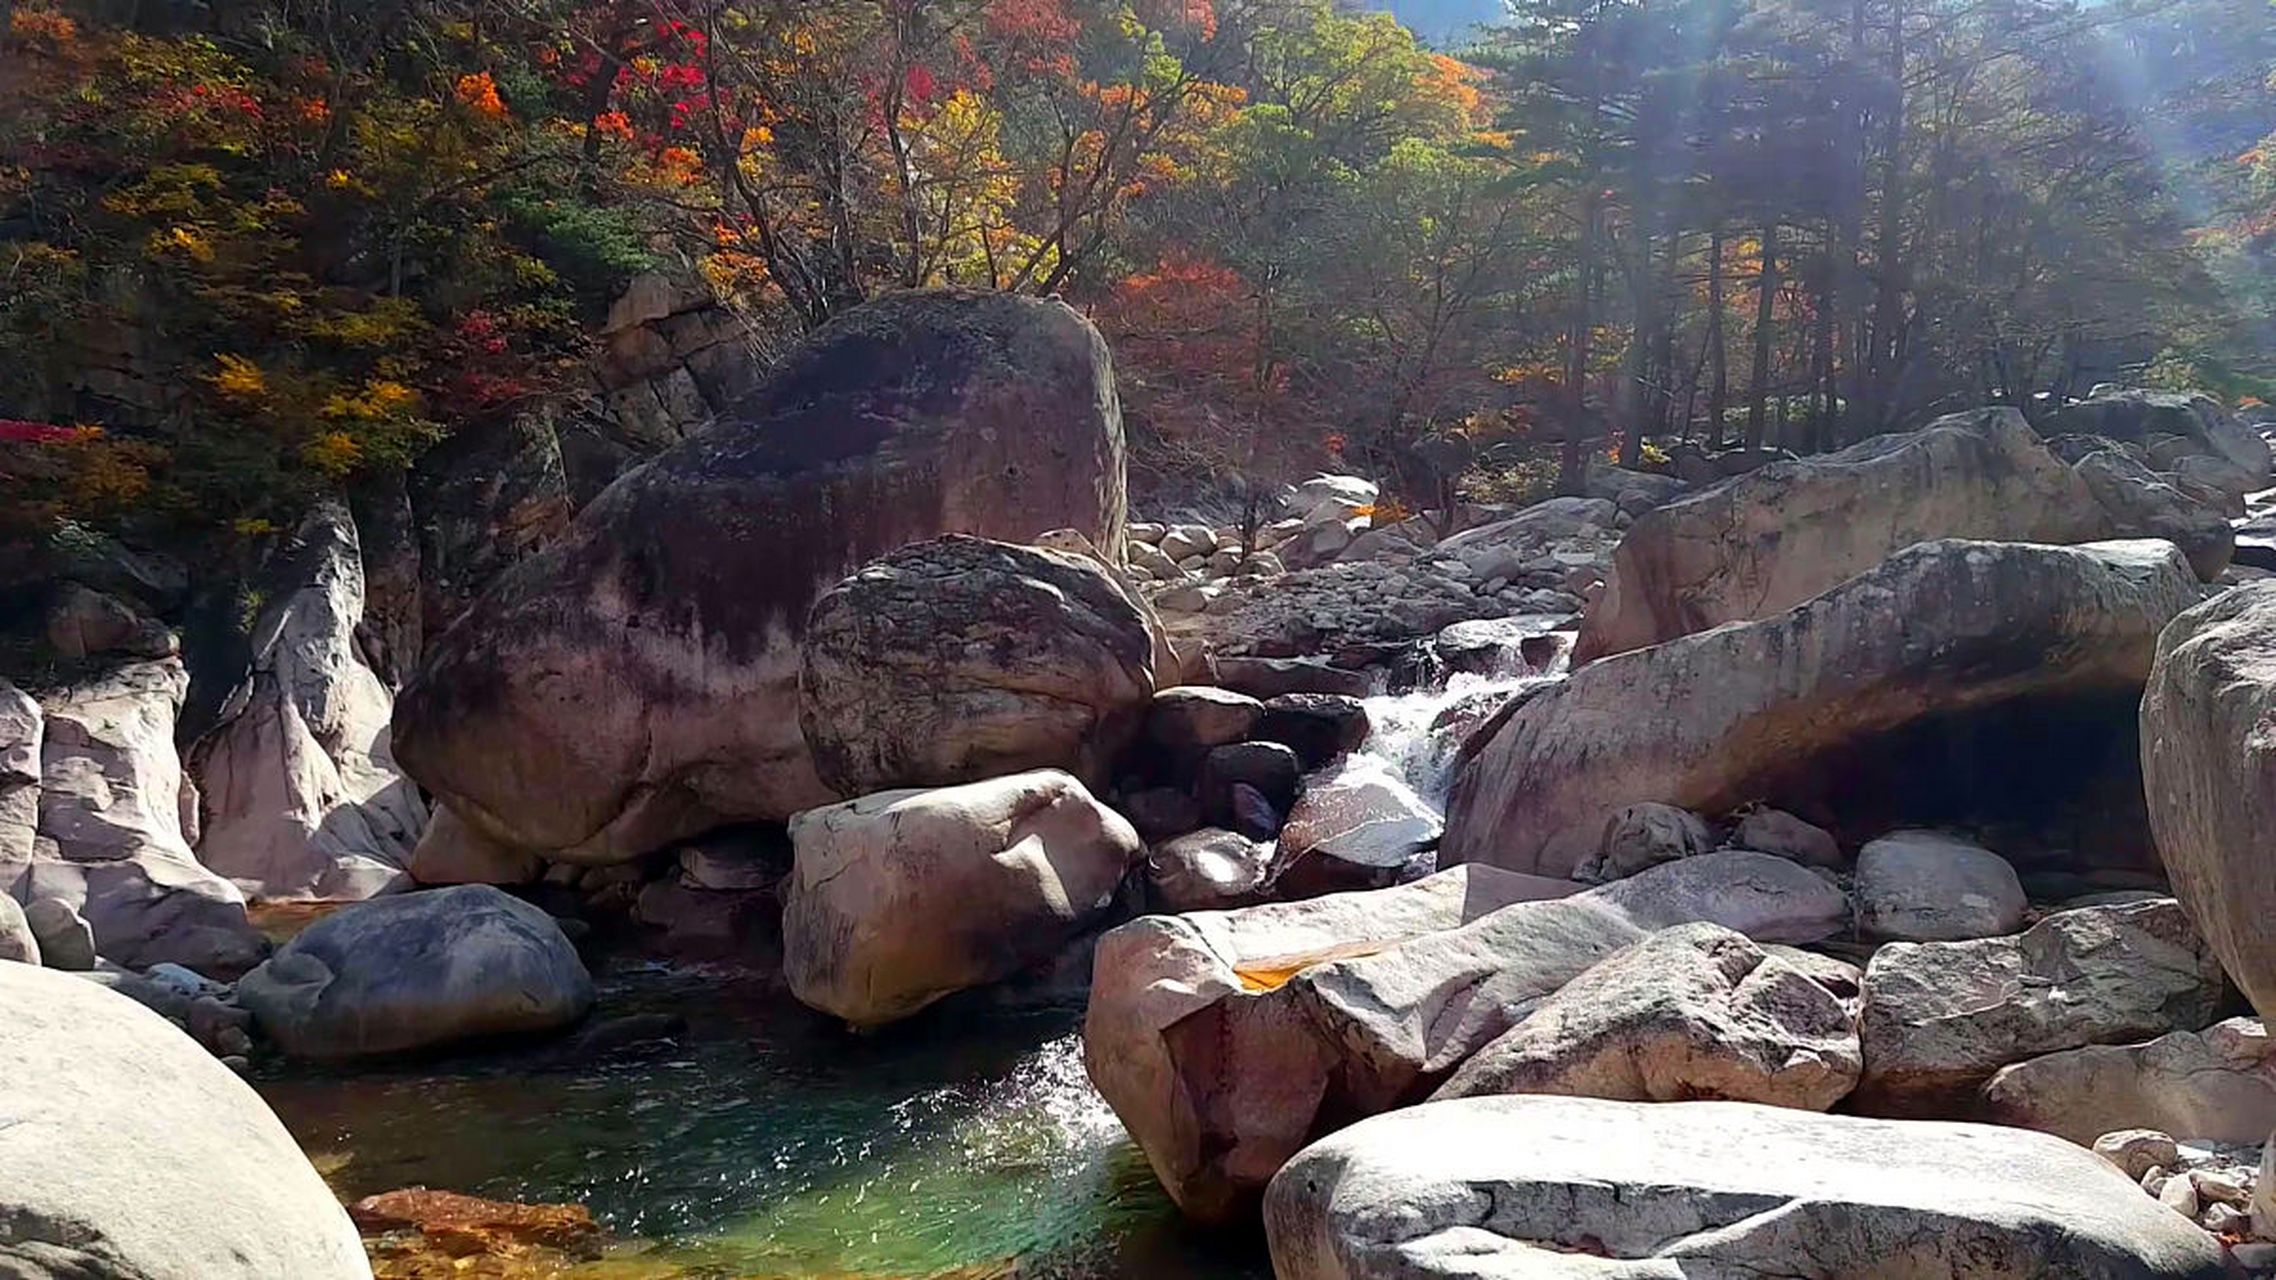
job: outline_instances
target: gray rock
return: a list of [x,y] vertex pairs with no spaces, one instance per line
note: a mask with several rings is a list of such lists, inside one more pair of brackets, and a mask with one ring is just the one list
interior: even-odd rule
[[1432,870],[1425,855],[1435,847],[1443,826],[1438,814],[1378,758],[1351,755],[1307,777],[1279,833],[1279,863],[1272,882],[1275,896],[1287,898],[1379,888],[1411,879]]
[[13,851],[0,846],[0,885],[22,902],[50,896],[61,899],[88,920],[104,957],[137,968],[168,961],[227,976],[242,973],[265,954],[266,943],[247,921],[242,891],[201,864],[192,853],[184,815],[195,816],[195,793],[183,775],[172,737],[188,679],[177,659],[133,663],[47,697],[42,707],[39,746],[43,774],[37,795],[37,835]]
[[1730,838],[1733,847],[1775,854],[1811,866],[1839,868],[1845,861],[1836,838],[1828,831],[1782,810],[1756,806],[1739,819]]
[[973,782],[1035,768],[1062,768],[1098,787],[1141,726],[1154,690],[1152,640],[1141,606],[1101,564],[1086,557],[956,534],[900,548],[867,565],[821,596],[808,616],[800,653],[799,722],[821,779],[842,795]]
[[1136,832],[1065,772],[1039,770],[955,787],[885,792],[800,813],[790,824],[796,862],[783,887],[785,978],[798,1000],[860,1027],[878,1025],[908,1016],[952,992],[997,982],[1052,956],[1111,905],[1126,872],[1144,853]]
[[267,1036],[294,1057],[336,1060],[398,1053],[477,1038],[535,1033],[560,1028],[581,1018],[593,1002],[593,984],[570,942],[547,913],[488,885],[468,885],[385,897],[339,910],[306,929],[238,984],[238,996]]
[[2035,1057],[2001,1068],[1986,1084],[1983,1096],[1987,1117],[2004,1124],[2039,1129],[2085,1144],[2109,1129],[2154,1129],[2187,1139],[2257,1144],[2276,1129],[2276,1047],[2258,1018],[2231,1018],[2200,1031],[2176,1031],[2142,1043],[2093,1045]]
[[2095,1153],[2113,1164],[2139,1183],[2154,1169],[2174,1167],[2178,1160],[2178,1149],[2174,1138],[2166,1133],[2148,1128],[2126,1128],[2104,1133],[2087,1143]]
[[1522,1096],[1452,1100],[1365,1120],[1307,1149],[1274,1178],[1264,1209],[1274,1268],[1279,1280],[1473,1280],[1588,1276],[1624,1280],[1784,1276],[2213,1280],[2226,1274],[2219,1243],[2166,1211],[2091,1152],[2044,1135],[1972,1125],[1888,1122],[1731,1102],[1640,1103]]
[[1326,692],[1293,692],[1271,697],[1264,702],[1264,712],[1252,732],[1258,740],[1281,743],[1294,751],[1305,769],[1317,769],[1338,756],[1359,749],[1372,729],[1366,706],[1358,697]]
[[2143,779],[2152,830],[2174,892],[2200,927],[2230,976],[2264,1018],[2276,1014],[2276,883],[2259,852],[2276,823],[2276,740],[2266,729],[2276,711],[2276,581],[2236,587],[2182,614],[2162,633],[2140,709]]
[[418,789],[395,768],[389,743],[393,695],[357,653],[356,629],[365,612],[365,583],[357,530],[343,507],[322,503],[304,520],[268,575],[266,606],[252,627],[250,669],[223,707],[220,719],[189,751],[187,765],[202,784],[204,831],[199,850],[205,863],[264,899],[361,899],[407,885],[407,864],[430,816]]
[[777,365],[768,381],[724,415],[605,489],[555,542],[509,569],[427,651],[397,702],[392,743],[398,764],[491,840],[554,859],[592,865],[626,861],[730,821],[774,820],[835,798],[815,774],[797,715],[798,643],[815,598],[874,557],[951,530],[1014,541],[1072,526],[1100,547],[1120,547],[1125,511],[1122,429],[1108,352],[1096,329],[1061,302],[994,293],[923,289],[887,295],[840,315]]
[[1173,749],[1203,749],[1241,741],[1248,738],[1265,711],[1262,702],[1243,694],[1210,686],[1194,685],[1163,689],[1156,693],[1147,714],[1146,733],[1151,742]]
[[1276,815],[1271,829],[1278,830],[1278,816],[1286,814],[1294,799],[1303,771],[1296,753],[1280,743],[1265,741],[1250,741],[1214,747],[1203,757],[1195,788],[1206,822],[1225,826],[1234,814],[1233,787],[1241,783],[1255,789]]
[[42,964],[42,953],[36,933],[28,922],[23,908],[12,897],[0,892],[0,960],[36,965]]
[[1606,821],[1597,850],[1576,868],[1574,878],[1596,883],[1623,878],[1658,864],[1704,853],[1714,846],[1704,820],[1687,811],[1663,804],[1646,803],[1628,806],[1611,815]]
[[1864,572],[1908,546],[1940,538],[2073,544],[2120,535],[2092,500],[2082,480],[2046,449],[2018,410],[2005,408],[1950,415],[1917,432],[1878,436],[1832,454],[1768,465],[1644,514],[1620,541],[1605,590],[1590,606],[1576,646],[1575,664],[1637,649],[1732,622],[1772,618]]
[[2144,541],[2069,547],[1948,541],[1919,544],[1779,617],[1708,631],[1590,664],[1527,699],[1467,749],[1449,800],[1443,861],[1483,861],[1540,874],[1566,874],[1587,856],[1609,813],[1646,800],[1712,814],[1756,800],[1810,808],[1829,801],[1824,783],[1796,777],[1796,765],[1940,717],[1987,712],[2021,700],[2125,696],[2146,676],[2158,629],[2197,598],[2195,579],[2172,544]]
[[24,918],[33,935],[39,941],[41,960],[47,967],[75,971],[91,970],[96,966],[98,955],[92,927],[68,902],[51,897],[35,899],[23,908]]
[[2180,546],[2200,580],[2211,582],[2229,565],[2235,546],[2235,533],[2222,511],[2184,492],[2120,449],[2106,448],[2091,453],[2072,465],[2096,501],[2131,535],[2163,538]]
[[64,582],[57,585],[47,608],[45,626],[47,645],[60,657],[74,661],[115,653],[148,658],[161,658],[173,655],[179,647],[173,632],[117,598],[75,582]]
[[2178,1030],[2196,1030],[2212,1022],[2222,989],[2221,967],[2175,903],[2167,902],[2073,909],[2051,915],[2020,935],[1963,942],[1891,943],[1875,953],[1866,971],[1862,1021],[1866,1072],[1853,1102],[1859,1110],[1891,1115],[1946,1115],[1971,1111],[1975,1094],[2002,1066],[2085,1045],[2135,1042]]
[[1222,828],[1202,828],[1155,845],[1147,857],[1147,871],[1151,903],[1156,909],[1168,912],[1218,910],[1251,905],[1263,899],[1275,856],[1274,845]]
[[2030,905],[2013,867],[1993,852],[1958,837],[1937,831],[1899,830],[1867,843],[1859,853],[1855,880],[1859,932],[1869,939],[1908,941],[1957,941],[2011,933],[2020,928]]
[[[1189,1214],[1215,1221],[1242,1211],[1277,1165],[1336,1121],[1416,1102],[1571,979],[1655,929],[1703,920],[1777,939],[1824,936],[1846,909],[1839,892],[1803,867],[1768,855],[1720,852],[1657,867],[1627,880],[1577,894],[1573,882],[1476,870],[1456,881],[1444,873],[1388,890],[1327,896],[1317,916],[1295,915],[1293,903],[1213,915],[1142,920],[1107,933],[1101,944],[1086,1033],[1086,1059],[1094,1082],[1143,1147],[1174,1198]],[[1282,933],[1295,920],[1306,924],[1298,937]]]
[[9,1082],[0,1116],[0,1222],[0,1274],[25,1280],[131,1277],[180,1280],[369,1280],[371,1272],[356,1229],[291,1136],[254,1091],[165,1019],[77,977],[21,965],[0,965],[0,1078]]
[[1552,1094],[1638,1101],[1733,1100],[1825,1111],[1851,1090],[1862,1070],[1857,1027],[1841,1000],[1802,971],[1736,932],[1703,922],[1658,931],[1574,978],[1508,1031],[1467,1060],[1432,1099],[1503,1093]]

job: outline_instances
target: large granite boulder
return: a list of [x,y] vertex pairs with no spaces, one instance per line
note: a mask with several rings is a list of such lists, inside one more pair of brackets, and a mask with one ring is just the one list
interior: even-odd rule
[[384,897],[337,911],[306,929],[238,983],[237,994],[267,1036],[296,1058],[336,1060],[400,1053],[455,1042],[549,1031],[576,1022],[595,998],[592,982],[569,939],[547,913],[488,885],[467,885]]
[[305,520],[279,558],[267,604],[252,628],[250,670],[223,705],[220,721],[194,744],[186,763],[202,785],[201,861],[261,898],[361,899],[404,884],[404,869],[429,816],[419,790],[396,770],[388,744],[393,695],[357,652],[356,629],[364,611],[364,579],[356,528],[343,508],[325,503]]
[[2132,536],[2164,538],[2181,548],[2200,580],[2211,582],[2228,567],[2235,549],[2236,534],[2222,508],[2200,500],[2121,449],[2112,447],[2094,450],[2072,465],[2097,503],[2112,516],[2115,526]]
[[2151,826],[2174,892],[2218,955],[2228,973],[2264,1018],[2276,1014],[2276,881],[2264,852],[2269,831],[2276,828],[2276,740],[2265,728],[2276,715],[2276,582],[2257,582],[2227,592],[2177,617],[2159,638],[2156,657],[2140,707],[2142,769]]
[[2227,1019],[2201,1031],[2176,1031],[2139,1044],[2087,1046],[2040,1056],[2001,1068],[1985,1086],[1983,1098],[1988,1119],[2050,1132],[2087,1146],[2104,1133],[2121,1129],[2149,1129],[2184,1139],[2261,1145],[2276,1128],[2276,1044],[2258,1018]]
[[890,295],[848,313],[816,333],[737,414],[699,432],[608,487],[556,542],[507,571],[436,641],[397,703],[393,748],[402,768],[491,840],[571,863],[617,863],[730,820],[775,819],[836,798],[816,774],[797,717],[798,644],[814,599],[864,564],[907,543],[957,531],[1013,541],[1072,527],[1103,548],[1121,545],[1124,514],[1121,423],[1106,349],[1096,330],[1063,303],[1002,294],[926,291]]
[[2082,481],[2044,446],[2017,410],[1997,409],[1943,417],[1919,432],[1877,436],[1832,454],[1773,464],[1648,512],[1637,520],[1617,547],[1605,590],[1589,607],[1572,659],[1576,665],[1733,622],[1773,617],[1874,566],[1909,545],[1941,538],[2073,544],[2113,533]]
[[885,792],[801,813],[790,824],[796,863],[782,887],[785,978],[797,999],[859,1027],[902,1019],[952,992],[1000,981],[1048,959],[1111,905],[1124,876],[1145,848],[1128,822],[1093,799],[1077,779],[1057,770],[1040,770],[953,787]]
[[250,1086],[159,1014],[82,978],[23,965],[0,964],[0,1081],[0,1223],[0,1273],[16,1280],[92,1280],[112,1277],[166,1280],[370,1280],[371,1273],[355,1227],[284,1127]]
[[1468,1059],[1434,1095],[1434,1099],[1506,1093],[1552,1094],[1638,1101],[1726,1099],[1825,1111],[1853,1088],[1862,1068],[1855,1020],[1837,996],[1798,968],[1730,929],[1703,923],[1665,929],[1615,954],[1567,983],[1510,1030]]
[[844,795],[864,795],[895,788],[946,786],[1040,768],[1064,768],[1098,787],[1141,726],[1154,688],[1150,637],[1139,605],[1102,565],[1083,557],[952,534],[898,549],[863,568],[820,597],[809,616],[802,647],[798,710],[802,731],[823,782]]
[[1608,816],[1627,805],[1651,801],[1711,814],[1762,800],[1803,814],[1832,809],[1863,823],[1875,805],[1910,799],[1933,774],[1934,752],[1919,761],[1877,745],[1917,728],[1948,726],[1964,715],[2071,700],[2128,706],[2147,673],[2158,630],[2197,598],[2195,579],[2172,544],[2150,540],[2067,547],[1941,540],[1910,547],[1867,572],[1780,616],[1694,635],[1596,662],[1510,706],[1469,741],[1450,796],[1441,863],[1479,861],[1549,875],[1567,875],[1594,850]]
[[1438,813],[1378,756],[1348,755],[1307,776],[1279,834],[1279,862],[1274,881],[1275,892],[1284,897],[1304,897],[1333,892],[1379,888],[1432,871],[1427,854],[1435,847],[1443,825]]
[[2152,1199],[2100,1156],[2046,1135],[1974,1125],[1880,1121],[1731,1102],[1637,1103],[1521,1096],[1453,1100],[1368,1119],[1308,1148],[1275,1177],[1265,1203],[1266,1228],[1278,1280],[1734,1279],[1748,1277],[2129,1280],[2214,1280],[2227,1274],[2220,1242]]
[[1976,1092],[2002,1067],[2038,1056],[2095,1044],[2128,1043],[2172,1032],[2200,1030],[2214,1020],[2223,988],[2221,967],[2171,898],[2084,908],[2056,912],[2020,935],[1960,942],[1892,943],[1875,952],[1865,973],[1861,1016],[1865,1067],[1852,1105],[1867,1113],[1918,1116],[1966,1115],[1974,1108]]
[[2030,906],[2014,867],[1993,852],[1950,833],[1926,830],[1899,830],[1870,841],[1860,850],[1854,874],[1859,933],[1871,940],[1922,941],[1955,941],[2009,934],[2020,928]]
[[[1144,918],[1109,932],[1099,943],[1085,1037],[1085,1058],[1092,1080],[1139,1144],[1174,1200],[1196,1219],[1226,1221],[1248,1210],[1271,1173],[1301,1146],[1340,1122],[1424,1099],[1474,1052],[1494,1041],[1570,980],[1656,929],[1697,921],[1766,928],[1771,940],[1794,940],[1796,924],[1838,914],[1841,893],[1806,869],[1769,855],[1737,852],[1667,864],[1615,885],[1576,894],[1574,883],[1483,868],[1456,869],[1394,888],[1216,913]],[[1802,940],[1824,938],[1834,926],[1812,924]]]
[[[260,961],[267,944],[247,920],[242,891],[201,864],[190,850],[198,800],[181,767],[172,736],[188,680],[178,659],[135,663],[45,696],[35,713],[0,689],[0,888],[23,903],[53,897],[76,909],[91,926],[102,957],[133,968],[171,961],[210,975],[232,977]],[[38,786],[22,782],[29,751],[40,760]],[[23,824],[35,804],[35,825]]]
[[2048,436],[2087,435],[2155,447],[2163,436],[2176,438],[2181,444],[2174,458],[2202,457],[2221,464],[2212,473],[2222,489],[2236,498],[2268,486],[2271,472],[2271,449],[2258,433],[2231,416],[2217,401],[2201,393],[2097,389],[2099,393],[2045,415],[2040,425]]

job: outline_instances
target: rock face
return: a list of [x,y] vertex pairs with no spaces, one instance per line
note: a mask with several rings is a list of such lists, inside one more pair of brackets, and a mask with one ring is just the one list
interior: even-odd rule
[[1216,913],[1144,918],[1109,932],[1099,943],[1085,1037],[1086,1068],[1182,1209],[1201,1220],[1226,1221],[1247,1209],[1272,1172],[1307,1141],[1350,1118],[1420,1101],[1471,1055],[1507,1031],[1571,979],[1655,929],[1702,920],[1736,928],[1764,924],[1780,930],[1823,909],[1789,901],[1796,893],[1841,894],[1805,868],[1767,855],[1736,853],[1689,859],[1583,894],[1571,882],[1463,867],[1394,888]]
[[2270,447],[2256,432],[2235,420],[2215,401],[2206,395],[2119,389],[2063,407],[2048,416],[2043,426],[2049,435],[2080,434],[2154,446],[2162,435],[2180,439],[2175,461],[2193,456],[2218,462],[2221,486],[2237,497],[2267,486],[2271,468]]
[[863,1027],[901,1019],[952,992],[1001,980],[1047,959],[1110,904],[1125,873],[1144,851],[1128,822],[1096,802],[1075,778],[1055,770],[1040,770],[958,787],[885,792],[799,814],[790,825],[796,865],[783,886],[785,974],[791,990],[803,1003]]
[[469,1039],[535,1033],[568,1025],[584,1015],[594,1000],[592,982],[570,941],[547,913],[488,885],[469,885],[386,897],[333,913],[302,932],[238,984],[238,996],[266,1034],[294,1057],[333,1060],[397,1053]]
[[1441,862],[1483,861],[1541,874],[1566,875],[1587,856],[1608,815],[1630,803],[1653,802],[1718,813],[1757,799],[1807,811],[1835,791],[1869,802],[1887,786],[1859,784],[1854,771],[1874,767],[1878,754],[1858,749],[1913,727],[2037,699],[2125,698],[2145,677],[2158,629],[2194,601],[2196,584],[2178,550],[2155,540],[2063,547],[1950,541],[1920,544],[1784,615],[1684,638],[1593,664],[1519,702],[1471,741],[1451,794]]
[[2263,727],[2276,712],[2276,582],[2260,582],[2231,590],[2179,616],[2161,637],[2140,711],[2143,774],[2152,829],[2175,893],[2212,946],[2231,977],[2264,1018],[2276,1012],[2276,884],[2259,853],[2276,815],[2276,744]]
[[2235,549],[2235,533],[2222,511],[2189,495],[2119,448],[2096,449],[2073,465],[2097,503],[2129,533],[2172,541],[2183,550],[2200,580],[2211,581],[2227,568]]
[[1877,1121],[1728,1102],[1642,1104],[1570,1098],[1500,1097],[1448,1101],[1366,1120],[1308,1148],[1275,1178],[1264,1206],[1274,1268],[1279,1280],[1481,1280],[1485,1277],[1950,1277],[1956,1280],[2062,1277],[2078,1280],[2214,1280],[2226,1273],[2220,1245],[2192,1223],[2164,1209],[2099,1156],[2045,1135],[1973,1125]]
[[221,721],[193,746],[187,764],[203,785],[202,862],[263,898],[361,899],[403,884],[406,864],[429,816],[417,789],[395,769],[388,739],[393,697],[356,652],[355,630],[364,613],[364,578],[355,526],[341,508],[324,505],[303,522],[282,560],[278,585],[251,636],[252,660],[247,680],[226,702]]
[[1871,940],[1952,941],[1989,937],[2019,929],[2030,905],[2013,867],[1997,855],[1970,842],[1942,832],[1904,829],[1868,842],[1860,852],[1856,869],[1859,932]]
[[1378,758],[1351,756],[1307,778],[1280,834],[1276,891],[1283,897],[1315,896],[1322,893],[1385,887],[1429,871],[1424,855],[1435,846],[1443,827],[1438,815]]
[[2223,989],[2220,967],[2172,899],[2079,909],[2055,913],[2018,936],[1962,942],[1894,943],[1877,950],[1866,970],[1861,1020],[1866,1069],[1853,1103],[1870,1114],[1945,1115],[1968,1110],[1976,1092],[2000,1068],[2022,1060],[2093,1044],[2126,1043],[2211,1023]]
[[821,329],[736,415],[694,435],[609,487],[557,542],[508,571],[436,642],[398,702],[393,745],[401,766],[486,837],[561,861],[617,863],[726,821],[779,818],[834,798],[816,775],[797,718],[798,641],[814,599],[864,563],[910,542],[956,531],[1013,541],[1072,527],[1101,547],[1121,546],[1124,509],[1121,424],[1106,349],[1096,330],[1061,303],[1007,295],[933,291],[889,295]]
[[1141,726],[1153,688],[1151,641],[1140,606],[1100,565],[1083,557],[954,535],[900,548],[872,563],[820,597],[807,620],[799,683],[799,721],[822,780],[841,795],[971,782],[1036,768],[1062,768],[1098,785]]
[[1941,418],[1920,432],[1878,436],[1832,454],[1767,466],[1652,511],[1637,520],[1617,548],[1605,590],[1587,611],[1573,663],[1652,645],[1730,622],[1773,617],[1880,563],[1907,545],[1952,538],[2063,544],[2109,536],[2110,529],[2082,482],[2043,445],[2018,411],[1999,408]]
[[1732,1100],[1823,1111],[1854,1088],[1862,1065],[1855,1022],[1834,993],[1742,935],[1714,924],[1691,924],[1663,930],[1599,963],[1550,996],[1512,1029],[1474,1055],[1432,1097],[1438,1099],[1505,1093],[1552,1094],[1635,1101]]
[[[246,920],[244,899],[237,887],[200,864],[190,849],[197,804],[176,756],[172,733],[188,680],[177,659],[131,664],[81,685],[53,693],[28,717],[20,699],[3,699],[16,710],[0,713],[0,885],[22,902],[57,897],[88,920],[104,958],[135,968],[171,961],[211,975],[234,976],[259,961],[266,944]],[[26,754],[37,751],[41,783],[35,788],[7,778],[21,778]],[[36,796],[36,827],[22,825]]]
[[2233,1018],[2199,1031],[2177,1031],[2140,1044],[2088,1046],[2038,1057],[2002,1068],[1984,1088],[1984,1100],[1989,1117],[2002,1123],[2043,1130],[2086,1145],[2113,1128],[2151,1129],[2186,1139],[2260,1144],[2276,1129],[2276,1046],[2258,1018]]
[[0,965],[0,1078],[10,1082],[0,1106],[0,1222],[0,1274],[32,1280],[133,1276],[162,1280],[369,1280],[371,1273],[354,1226],[289,1134],[252,1089],[161,1016],[81,978],[21,965]]

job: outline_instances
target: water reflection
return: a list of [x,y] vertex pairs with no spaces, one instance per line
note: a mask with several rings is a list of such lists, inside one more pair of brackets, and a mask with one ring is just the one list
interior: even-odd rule
[[850,1037],[762,984],[704,973],[637,968],[604,977],[603,1010],[610,1016],[660,1009],[685,1014],[691,1026],[675,1041],[573,1063],[553,1059],[545,1046],[346,1074],[289,1071],[259,1082],[262,1091],[344,1197],[418,1184],[504,1199],[582,1202],[617,1235],[654,1240],[694,1276],[762,1277],[1000,1275],[1118,1280],[1260,1280],[1269,1274],[1256,1241],[1201,1238],[1182,1226],[1140,1157],[1083,1074],[1073,1014],[1011,1016],[950,1008],[878,1037]]

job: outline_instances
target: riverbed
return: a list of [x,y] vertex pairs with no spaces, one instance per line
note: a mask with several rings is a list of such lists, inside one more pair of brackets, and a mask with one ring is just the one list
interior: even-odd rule
[[846,1033],[758,978],[631,963],[602,974],[600,1009],[610,1016],[668,1010],[688,1019],[684,1034],[571,1062],[544,1045],[352,1072],[285,1069],[255,1083],[343,1198],[418,1184],[506,1200],[581,1203],[657,1273],[709,1280],[962,1276],[1075,1277],[1092,1280],[1263,1280],[1271,1274],[1256,1236],[1212,1237],[1186,1227],[1083,1072],[1075,1011],[1017,1014],[951,1009],[867,1038]]

